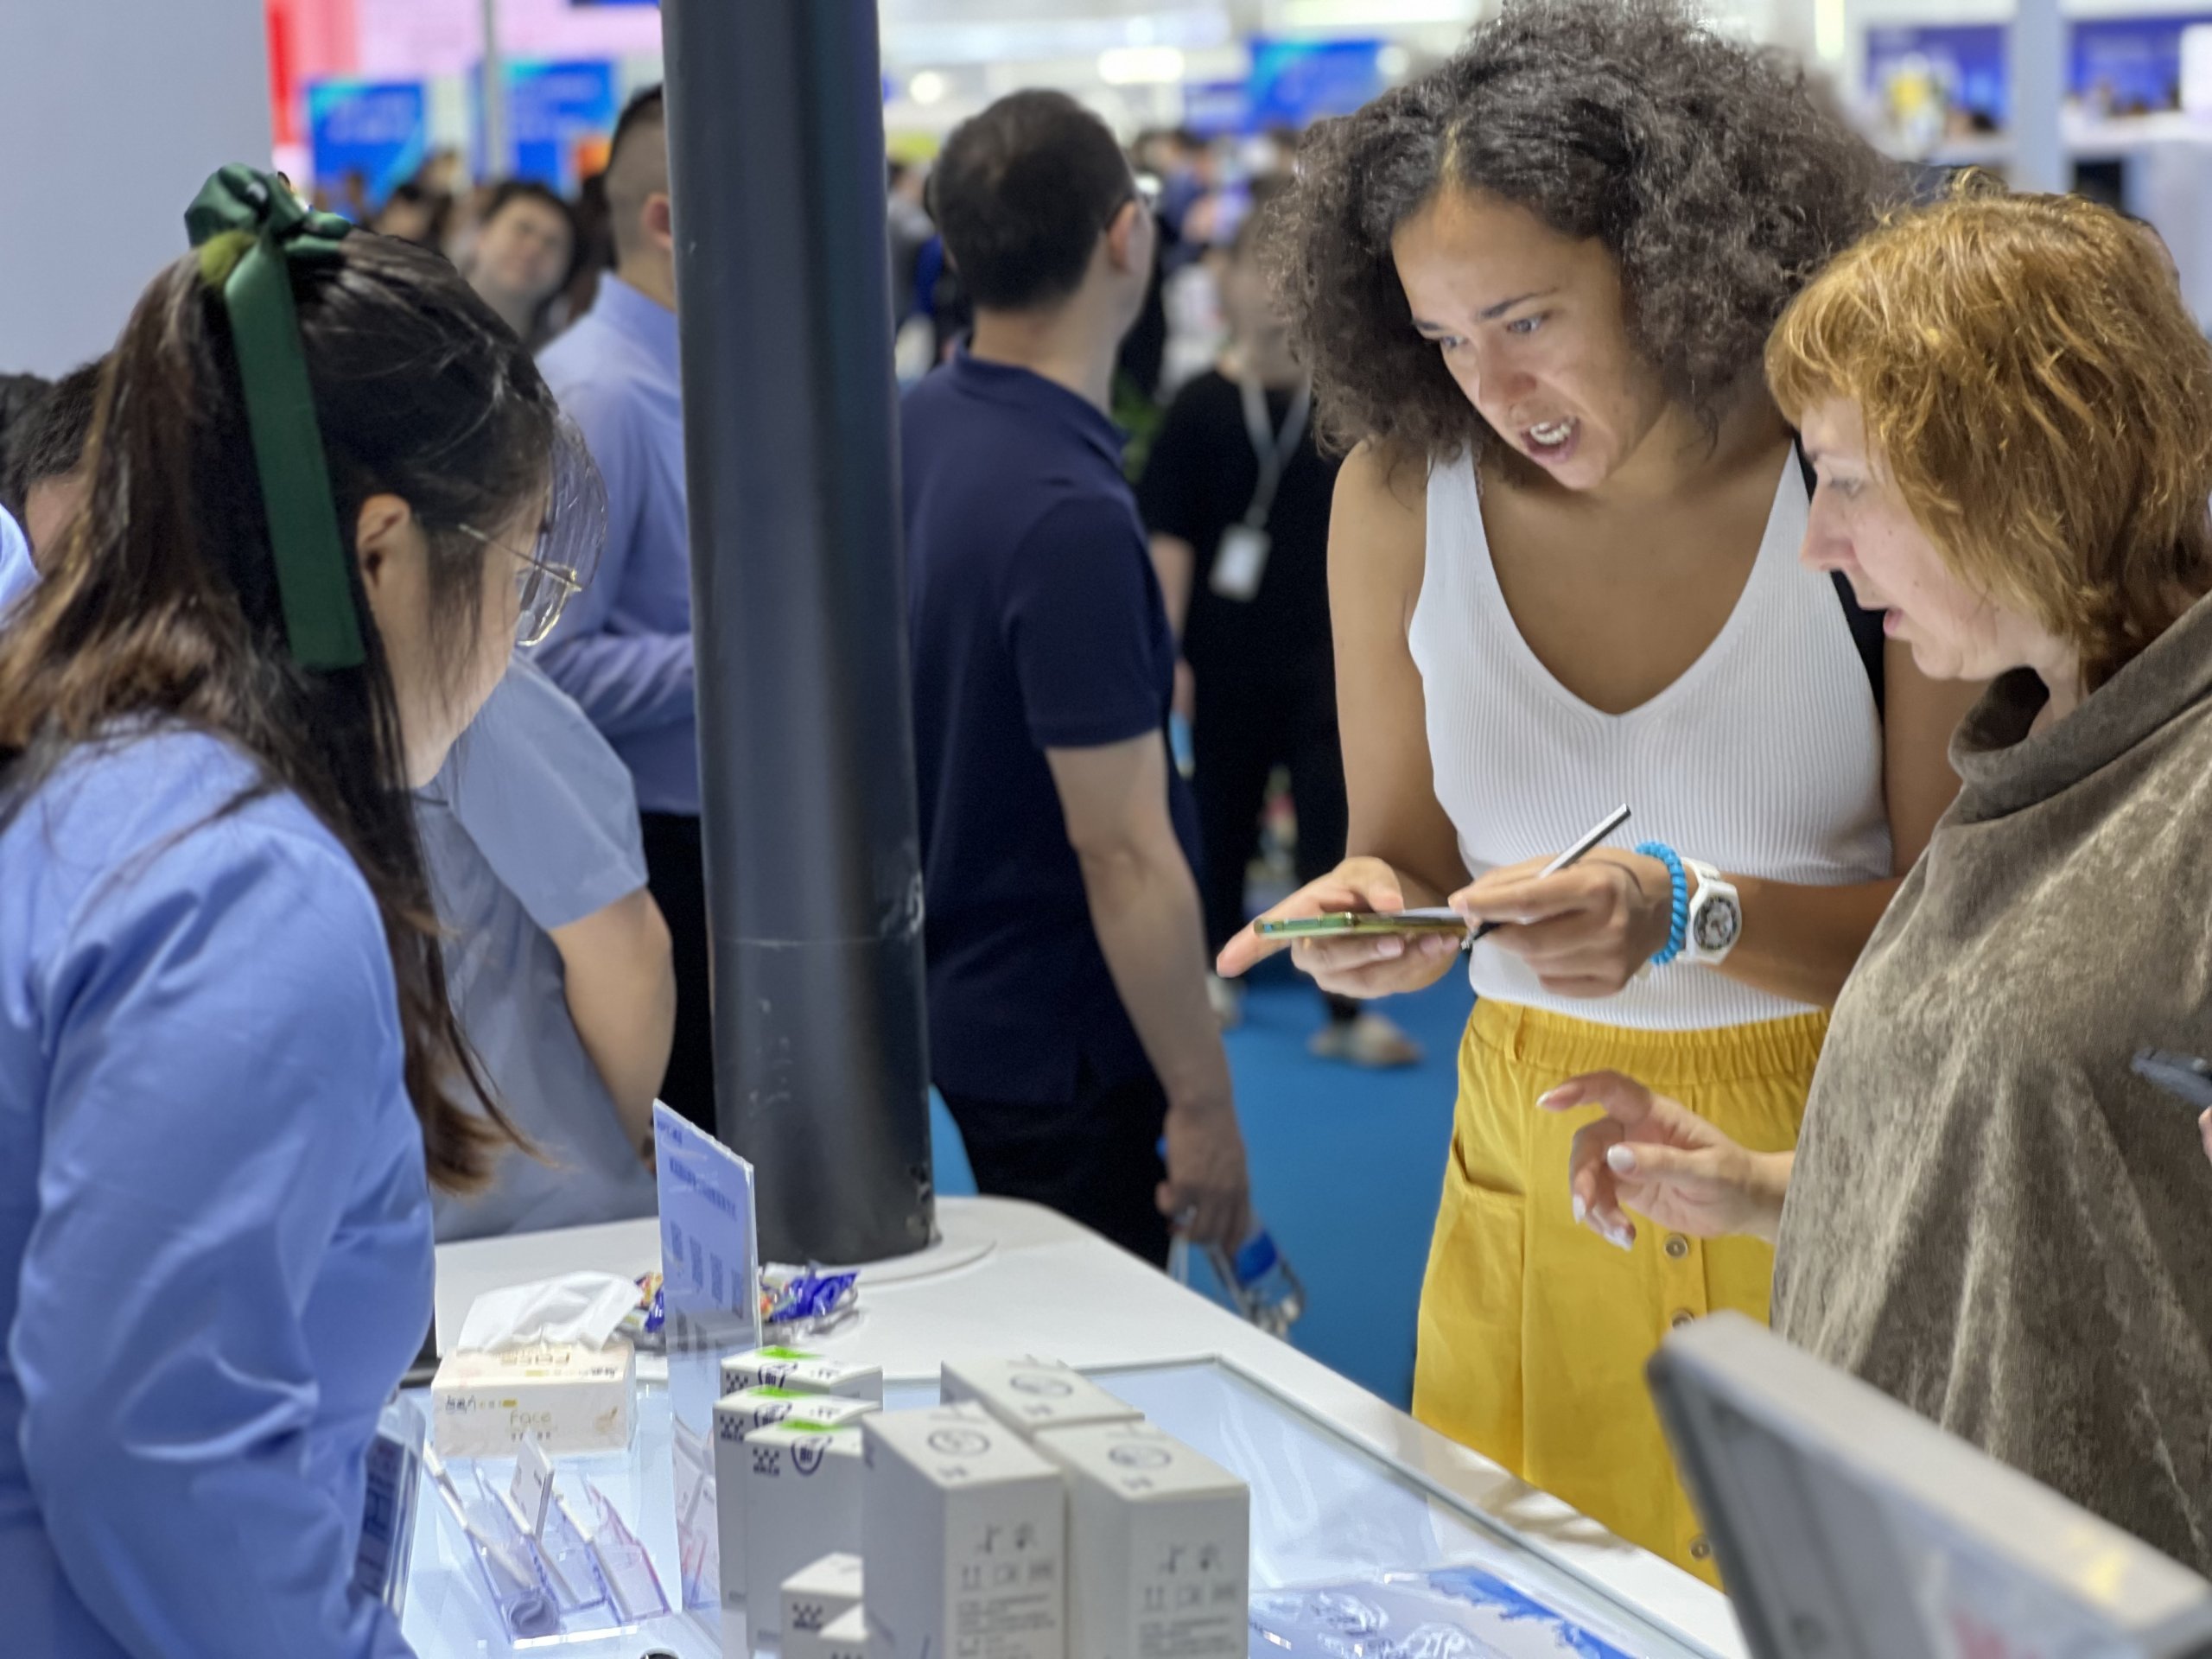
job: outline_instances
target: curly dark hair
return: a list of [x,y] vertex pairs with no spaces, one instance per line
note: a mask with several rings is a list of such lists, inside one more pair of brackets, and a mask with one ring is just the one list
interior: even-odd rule
[[1333,450],[1371,439],[1397,459],[1451,460],[1471,448],[1478,463],[1494,438],[1413,323],[1391,253],[1392,235],[1446,185],[1481,190],[1529,209],[1563,236],[1599,239],[1620,264],[1630,337],[1656,371],[1668,394],[1712,430],[1747,384],[1756,384],[1764,340],[1789,301],[1828,259],[1872,226],[1882,206],[1901,194],[1901,178],[1780,55],[1717,35],[1678,0],[1510,0],[1501,17],[1478,27],[1446,65],[1311,131],[1299,155],[1296,183],[1271,213],[1267,257],[1316,386],[1317,431]]

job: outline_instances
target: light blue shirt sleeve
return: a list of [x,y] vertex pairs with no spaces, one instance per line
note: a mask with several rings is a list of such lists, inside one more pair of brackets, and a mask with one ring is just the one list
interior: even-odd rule
[[450,754],[430,792],[446,802],[498,879],[517,897],[533,922],[549,933],[583,918],[647,886],[647,875],[633,784],[628,770],[578,706],[530,663],[517,660]]
[[[19,1443],[38,1510],[70,1588],[136,1659],[404,1659],[410,1651],[386,1610],[350,1587],[359,1529],[358,1452],[318,1450],[311,1431],[335,1393],[390,1386],[329,1362],[372,1341],[384,1354],[427,1293],[428,1225],[418,1136],[408,1156],[395,1152],[398,1016],[381,924],[358,874],[334,845],[237,817],[200,827],[89,889],[37,989],[51,1060],[35,1220],[23,1259],[9,1359],[24,1392]],[[423,1283],[392,1286],[392,1261],[421,1264]],[[358,1250],[358,1280],[344,1280],[345,1249]]]
[[551,637],[535,650],[535,658],[605,736],[617,740],[692,719],[696,679],[693,642],[690,633],[625,632],[615,615],[643,518],[648,474],[640,451],[646,442],[635,409],[615,387],[588,380],[555,387],[563,410],[580,427],[607,488],[608,524],[606,544],[591,581],[570,601]]
[[4,509],[0,509],[0,613],[4,613],[37,586],[38,576],[25,534]]

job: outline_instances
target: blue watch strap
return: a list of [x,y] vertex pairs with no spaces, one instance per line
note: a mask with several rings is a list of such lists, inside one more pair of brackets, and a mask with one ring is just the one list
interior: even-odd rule
[[1659,860],[1668,869],[1671,884],[1670,934],[1666,946],[1651,958],[1652,966],[1662,968],[1673,963],[1683,951],[1688,940],[1689,895],[1688,876],[1682,861],[1672,848],[1655,841],[1641,843],[1636,849],[1639,855]]

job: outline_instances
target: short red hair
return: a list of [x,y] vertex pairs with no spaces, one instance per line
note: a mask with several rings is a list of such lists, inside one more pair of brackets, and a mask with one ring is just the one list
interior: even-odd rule
[[2189,313],[2166,261],[2141,227],[2080,197],[2011,194],[1972,179],[1947,200],[1892,219],[1840,256],[1790,304],[1766,346],[1766,373],[1778,406],[1794,423],[1826,398],[1847,398],[1862,411],[1872,454],[1960,579],[2075,645],[2089,688],[2110,678],[2212,583],[2212,348]]

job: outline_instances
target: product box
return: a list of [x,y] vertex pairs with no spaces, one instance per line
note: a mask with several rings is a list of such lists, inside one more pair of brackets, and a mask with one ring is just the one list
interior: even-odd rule
[[1249,1640],[1249,1495],[1247,1484],[1209,1459],[1150,1426],[1122,1424],[1046,1433],[1037,1437],[1036,1448],[1065,1471],[1068,1492],[1068,1659],[1244,1659]]
[[[822,1634],[830,1624],[861,1608],[863,1599],[863,1558],[851,1553],[836,1553],[822,1557],[785,1580],[781,1587],[782,1618],[782,1659],[823,1659]],[[860,1627],[860,1645],[865,1646],[865,1624]]]
[[500,1353],[466,1352],[449,1354],[442,1361],[432,1383],[433,1441],[441,1456],[448,1459],[513,1457],[524,1437],[533,1433],[549,1453],[622,1451],[629,1445],[635,1417],[635,1365],[631,1344],[618,1339],[604,1347],[537,1344]]
[[724,1395],[758,1387],[774,1387],[796,1392],[842,1395],[881,1405],[883,1393],[881,1368],[834,1359],[792,1348],[770,1346],[726,1356],[721,1360],[721,1386]]
[[747,1570],[743,1484],[748,1457],[743,1443],[748,1435],[784,1421],[804,1421],[827,1427],[842,1427],[877,1408],[868,1402],[827,1395],[811,1395],[785,1389],[762,1388],[741,1390],[717,1402],[714,1412],[716,1515],[719,1540],[719,1567],[722,1606],[732,1617],[741,1613],[747,1604]]
[[868,1462],[863,1532],[870,1659],[1065,1659],[1065,1483],[1058,1470],[1018,1434],[971,1402],[922,1411],[871,1414],[860,1421]]
[[794,1418],[835,1427],[842,1426],[878,1408],[871,1402],[835,1395],[807,1393],[784,1388],[748,1388],[725,1396],[715,1404],[716,1439],[741,1439],[755,1429]]
[[[728,1555],[721,1565],[725,1608],[734,1590],[745,1606],[751,1638],[756,1647],[782,1628],[781,1586],[803,1567],[833,1552],[858,1553],[861,1544],[862,1443],[856,1427],[834,1427],[793,1419],[751,1432],[740,1446],[744,1541],[741,1554],[741,1574],[733,1587]],[[733,1495],[721,1491],[717,1499],[726,1507]]]
[[1142,1421],[1141,1413],[1066,1365],[1054,1362],[1027,1359],[946,1362],[942,1370],[942,1398],[946,1404],[972,1401],[1027,1439],[1048,1430]]
[[870,1640],[868,1622],[863,1606],[855,1606],[827,1626],[818,1638],[818,1659],[869,1659]]

